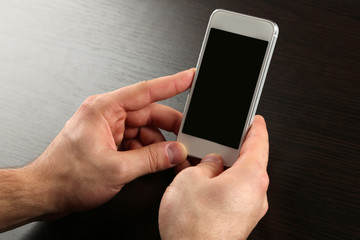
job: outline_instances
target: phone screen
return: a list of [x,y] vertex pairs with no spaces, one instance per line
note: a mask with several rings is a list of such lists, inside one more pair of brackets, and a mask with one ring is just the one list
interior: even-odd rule
[[183,133],[214,142],[233,148],[237,149],[240,143],[242,133],[246,120],[261,68],[264,58],[268,43],[267,41],[257,39],[224,31],[219,29],[211,28],[202,60],[199,69],[191,100],[183,128]]

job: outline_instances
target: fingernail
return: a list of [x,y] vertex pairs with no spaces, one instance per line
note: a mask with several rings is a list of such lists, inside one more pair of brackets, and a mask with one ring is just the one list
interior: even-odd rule
[[185,146],[183,144],[179,143],[171,143],[167,148],[167,155],[168,153],[169,162],[173,165],[177,165],[184,161],[186,158],[187,154],[187,150]]
[[214,162],[221,161],[222,159],[220,155],[213,153],[208,155],[207,155],[200,161],[203,162]]

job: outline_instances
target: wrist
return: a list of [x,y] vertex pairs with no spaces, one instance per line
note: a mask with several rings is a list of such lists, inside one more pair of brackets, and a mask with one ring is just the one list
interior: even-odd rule
[[31,201],[32,204],[37,213],[36,220],[45,220],[55,218],[59,215],[60,216],[65,215],[66,209],[65,199],[66,192],[66,188],[60,184],[63,183],[55,176],[54,169],[49,168],[49,166],[45,167],[41,164],[37,163],[42,162],[41,155],[40,158],[35,161],[31,164],[19,170],[21,174],[23,181],[27,191],[25,193]]
[[25,168],[18,169],[6,169],[0,170],[0,217],[0,232],[6,230],[13,228],[32,221],[42,215],[47,214],[51,208],[49,204],[47,195],[41,187],[41,183],[37,183],[31,173]]
[[54,199],[56,199],[49,185],[50,181],[46,179],[42,178],[37,169],[30,165],[23,168],[18,169],[18,173],[21,183],[23,184],[22,189],[22,196],[24,200],[23,204],[28,207],[33,208],[33,212],[34,217],[38,217],[44,215],[51,214],[55,212]]

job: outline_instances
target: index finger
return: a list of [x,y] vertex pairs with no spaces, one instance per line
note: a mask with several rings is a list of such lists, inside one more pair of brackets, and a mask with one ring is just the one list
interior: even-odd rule
[[192,69],[186,70],[173,75],[162,77],[151,80],[145,81],[122,88],[114,91],[109,94],[111,101],[116,102],[119,106],[128,111],[133,111],[141,109],[145,107],[151,103],[166,99],[174,96],[184,91],[190,87],[194,76],[195,70],[193,67]]

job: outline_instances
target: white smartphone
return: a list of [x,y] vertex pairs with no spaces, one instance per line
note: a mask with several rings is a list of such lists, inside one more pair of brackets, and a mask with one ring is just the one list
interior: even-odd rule
[[279,31],[277,25],[272,21],[219,9],[213,12],[210,18],[198,60],[194,80],[188,96],[181,125],[177,139],[187,147],[189,155],[201,158],[210,153],[217,153],[222,156],[225,166],[230,166],[238,159],[241,146],[255,114]]

